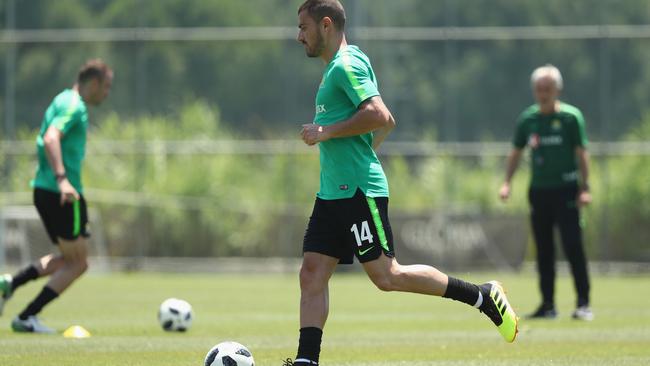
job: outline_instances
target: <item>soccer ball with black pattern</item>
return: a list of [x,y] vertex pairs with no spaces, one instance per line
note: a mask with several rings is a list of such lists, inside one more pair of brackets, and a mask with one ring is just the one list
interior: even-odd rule
[[254,360],[250,351],[244,346],[236,342],[229,342],[220,343],[213,347],[207,354],[204,362],[204,366],[254,366]]
[[186,301],[174,298],[168,298],[160,306],[158,317],[161,327],[166,331],[170,331],[185,332],[191,327],[193,315],[191,305]]

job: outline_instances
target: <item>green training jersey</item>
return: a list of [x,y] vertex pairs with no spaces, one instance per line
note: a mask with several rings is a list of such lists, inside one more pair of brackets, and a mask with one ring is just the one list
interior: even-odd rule
[[88,116],[86,106],[78,92],[71,89],[66,89],[55,97],[47,109],[36,141],[38,160],[38,165],[35,178],[31,186],[59,193],[59,189],[54,172],[47,158],[43,137],[50,126],[57,128],[63,135],[61,142],[61,149],[63,162],[68,180],[79,193],[84,193],[81,181],[81,167],[85,154],[88,120]]
[[[389,193],[387,180],[382,167],[373,149],[373,132],[360,135],[329,140],[319,143],[321,165],[319,198],[327,200],[351,198],[359,188],[367,197],[388,197]],[[370,98],[379,95],[377,82],[368,57],[355,46],[345,46],[339,50],[325,69],[316,98],[316,111],[314,123],[325,126],[345,121],[355,114],[360,104]]]
[[546,115],[541,113],[537,104],[526,109],[519,118],[513,143],[516,148],[522,149],[528,145],[531,150],[531,166],[532,176],[530,184],[532,188],[551,188],[577,184],[579,176],[575,151],[577,146],[586,148],[588,143],[583,115],[577,108],[568,104],[561,103],[558,112]]

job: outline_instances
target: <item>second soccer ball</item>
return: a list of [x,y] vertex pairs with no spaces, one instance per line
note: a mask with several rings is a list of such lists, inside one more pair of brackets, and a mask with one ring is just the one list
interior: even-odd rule
[[191,327],[193,317],[191,305],[186,301],[174,298],[170,298],[161,303],[158,315],[158,319],[162,328],[166,331],[172,331],[185,332]]

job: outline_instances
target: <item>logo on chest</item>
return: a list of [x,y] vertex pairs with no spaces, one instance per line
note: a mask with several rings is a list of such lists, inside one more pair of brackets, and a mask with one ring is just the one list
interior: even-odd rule
[[558,119],[554,119],[551,123],[551,127],[554,131],[558,131],[562,129],[562,122]]
[[323,104],[319,104],[321,105],[316,105],[316,114],[323,113],[327,112],[326,111],[325,105]]
[[558,146],[563,144],[563,139],[561,135],[557,135],[541,136],[538,134],[531,134],[528,141],[528,145],[533,149],[537,149],[541,146]]
[[529,136],[528,143],[529,147],[532,149],[536,149],[539,147],[540,143],[540,138],[538,134],[532,134]]

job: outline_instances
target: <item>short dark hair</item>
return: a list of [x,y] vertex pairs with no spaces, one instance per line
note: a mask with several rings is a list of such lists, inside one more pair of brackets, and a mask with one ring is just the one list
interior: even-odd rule
[[340,31],[344,30],[345,26],[346,17],[344,8],[338,0],[307,0],[298,8],[298,13],[305,11],[317,22],[319,22],[325,17],[329,17],[332,21],[335,27]]
[[80,85],[92,79],[98,79],[101,83],[112,71],[109,66],[100,59],[91,59],[86,62],[80,69],[77,76],[77,81]]

